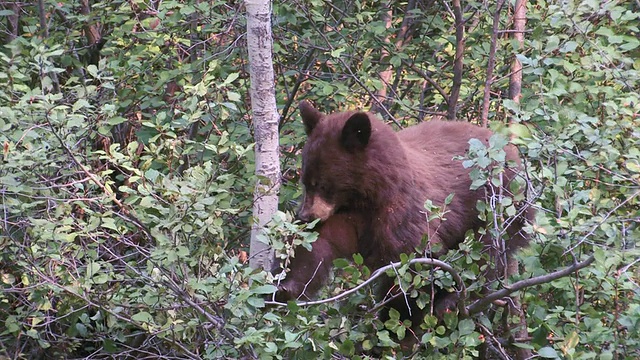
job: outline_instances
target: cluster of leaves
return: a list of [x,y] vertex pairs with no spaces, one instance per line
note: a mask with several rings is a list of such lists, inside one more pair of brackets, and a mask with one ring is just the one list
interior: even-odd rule
[[[253,142],[247,95],[245,25],[240,1],[179,2],[99,1],[75,4],[42,0],[38,4],[1,5],[0,18],[5,35],[0,53],[0,211],[0,280],[0,358],[154,357],[161,358],[339,358],[412,356],[398,344],[415,334],[393,311],[385,323],[378,319],[372,288],[366,288],[341,301],[305,307],[291,303],[285,308],[265,308],[265,299],[274,289],[272,275],[249,269],[245,263],[253,186]],[[523,50],[506,36],[499,36],[493,95],[490,116],[498,132],[509,132],[526,159],[528,195],[538,209],[536,234],[530,248],[520,253],[522,279],[542,275],[594,255],[596,261],[585,271],[520,292],[530,338],[516,338],[519,345],[547,358],[637,358],[640,345],[639,199],[640,189],[640,48],[638,23],[640,12],[636,4],[616,1],[541,1],[530,4],[528,32]],[[293,102],[303,93],[325,111],[350,107],[374,107],[384,118],[405,126],[431,115],[445,115],[454,83],[455,23],[448,2],[312,1],[273,2],[274,48],[278,103],[281,107],[283,170],[282,210],[291,210],[298,195],[297,166],[303,128],[294,120]],[[491,337],[519,320],[503,309],[464,318],[450,312],[440,323],[433,315],[425,316],[417,358],[473,358],[485,351]],[[465,23],[464,75],[457,106],[460,119],[476,119],[482,105],[494,6],[482,1],[463,2]],[[481,247],[471,239],[445,258],[462,277],[470,296],[484,286]],[[437,286],[450,290],[458,287],[448,273],[425,267],[409,267],[410,256],[388,276],[396,276],[404,289]],[[312,246],[313,238],[281,215],[265,238],[291,257],[291,245]],[[335,280],[321,296],[327,296],[360,283],[371,274],[358,255],[353,261],[337,261]],[[470,165],[476,166],[478,185],[497,175],[481,171],[485,164],[504,161],[500,138],[494,138],[488,148],[475,144]],[[523,97],[519,103],[504,98],[510,61],[515,53],[524,66]],[[485,216],[509,218],[518,198],[486,209]],[[430,307],[430,291],[410,293],[426,308]],[[511,20],[504,8],[499,28],[508,29]],[[491,353],[506,356],[495,344]],[[508,116],[515,120],[506,130],[504,125]]]
[[638,38],[638,9],[620,3],[573,2],[562,5],[553,4],[533,17],[529,52],[519,57],[526,64],[524,74],[527,83],[535,84],[523,100],[519,113],[523,120],[536,124],[537,130],[529,141],[523,141],[525,153],[534,160],[534,182],[540,184],[539,200],[545,212],[538,220],[544,231],[543,241],[537,242],[531,249],[535,256],[527,256],[524,261],[526,273],[537,274],[542,269],[594,255],[596,260],[592,266],[574,277],[561,279],[541,286],[537,289],[541,295],[526,293],[523,301],[528,305],[529,325],[535,343],[547,345],[541,353],[549,357],[584,358],[634,358],[638,356],[638,326],[640,319],[637,304],[640,293],[638,282],[639,235],[640,174],[638,152],[640,145],[639,89],[640,45]]
[[[44,9],[26,5],[3,13],[6,18],[20,14],[20,33],[0,51],[0,115],[2,152],[0,179],[2,194],[2,226],[0,271],[2,275],[0,356],[29,358],[138,356],[154,354],[166,357],[225,357],[239,354],[234,344],[237,336],[226,329],[225,318],[230,314],[245,327],[265,320],[256,316],[260,294],[274,290],[271,285],[264,289],[265,274],[255,274],[243,264],[241,249],[250,214],[253,165],[252,137],[240,94],[247,84],[240,76],[242,63],[225,65],[223,55],[209,60],[203,56],[223,48],[225,57],[241,50],[211,37],[225,27],[243,26],[225,15],[236,11],[225,2],[199,5],[165,4],[156,14],[143,3],[100,2],[92,4],[93,11],[81,15],[74,4],[47,2]],[[102,31],[103,41],[92,43],[86,33]],[[46,29],[39,27],[38,17],[52,18]]]

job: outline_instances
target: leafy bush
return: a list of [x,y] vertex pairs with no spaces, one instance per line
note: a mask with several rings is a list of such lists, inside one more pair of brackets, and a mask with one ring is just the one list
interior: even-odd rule
[[[473,358],[485,354],[504,359],[520,349],[529,349],[541,357],[575,359],[632,359],[640,356],[639,228],[640,160],[640,48],[637,4],[630,2],[530,2],[524,48],[500,32],[497,47],[489,120],[496,132],[510,137],[526,158],[527,194],[538,210],[531,247],[518,254],[520,273],[508,279],[508,284],[544,275],[593,257],[594,262],[582,271],[518,291],[525,318],[500,306],[466,316],[451,312],[440,322],[432,315],[425,317],[417,353],[398,346],[415,334],[393,312],[387,322],[379,321],[372,286],[363,287],[339,301],[310,305],[265,306],[277,280],[246,265],[254,176],[252,126],[247,95],[245,28],[241,2],[212,1],[199,3],[98,1],[88,5],[43,1],[41,8],[27,3],[5,4],[0,12],[3,32],[0,54],[0,189],[1,193],[0,274],[0,356],[4,358],[402,358]],[[448,97],[454,87],[455,25],[447,2],[382,3],[361,1],[274,2],[274,44],[281,123],[283,178],[281,213],[265,239],[291,257],[291,243],[311,246],[314,238],[288,218],[300,193],[297,170],[303,130],[293,109],[298,98],[310,98],[323,110],[373,106],[386,120],[405,126],[448,111]],[[465,26],[464,74],[456,107],[459,119],[478,119],[489,65],[494,4],[472,1],[463,3]],[[424,265],[409,266],[413,254],[387,273],[424,306],[431,306],[429,291],[416,291],[421,286],[461,290],[450,272]],[[463,280],[470,304],[486,295],[481,249],[471,239],[443,258]],[[335,277],[319,297],[326,298],[363,283],[373,272],[356,257],[336,262]],[[507,99],[509,64],[514,55],[524,64],[521,102]],[[483,208],[485,215],[503,221],[512,215],[514,200]],[[499,144],[487,149],[476,148],[469,166],[500,159]],[[511,26],[505,5],[498,20],[502,30]],[[516,327],[524,322],[530,336],[520,337]],[[447,213],[444,204],[432,204],[431,211]],[[478,169],[478,182],[492,178]],[[505,350],[503,339],[517,346]],[[491,292],[503,287],[493,281]]]

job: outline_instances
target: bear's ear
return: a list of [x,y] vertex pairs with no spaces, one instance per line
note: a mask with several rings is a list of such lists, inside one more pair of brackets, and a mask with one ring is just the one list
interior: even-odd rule
[[307,101],[304,100],[299,103],[299,108],[305,128],[306,135],[310,135],[313,130],[323,115],[321,112],[316,109]]
[[341,135],[341,143],[348,151],[363,150],[367,145],[371,135],[371,123],[367,113],[359,112],[351,116],[346,122]]

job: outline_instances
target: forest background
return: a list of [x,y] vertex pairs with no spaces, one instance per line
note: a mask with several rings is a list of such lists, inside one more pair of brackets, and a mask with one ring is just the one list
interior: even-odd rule
[[[419,352],[404,354],[395,341],[410,334],[406,323],[378,321],[370,286],[343,300],[312,306],[266,307],[265,300],[274,289],[272,276],[247,266],[255,182],[254,139],[250,100],[245,8],[242,1],[97,1],[61,2],[42,0],[35,2],[0,2],[0,230],[0,359],[137,358],[181,359],[240,358],[353,358],[358,357],[473,358],[488,353],[493,358],[517,357],[522,350],[544,358],[583,359],[640,359],[640,46],[640,5],[639,1],[518,1],[526,6],[526,26],[519,41],[514,30],[518,6],[512,2],[442,0],[374,1],[274,1],[272,21],[276,103],[279,111],[281,169],[280,209],[264,236],[284,261],[292,253],[287,238],[308,247],[314,236],[290,221],[301,191],[298,180],[303,129],[294,105],[307,98],[324,111],[370,108],[399,129],[437,115],[487,125],[511,138],[526,160],[527,187],[538,212],[531,247],[519,253],[520,271],[511,281],[535,278],[587,261],[589,266],[571,275],[529,287],[515,294],[522,304],[523,318],[499,308],[464,318],[450,315],[441,323],[426,317]],[[467,243],[444,258],[461,274],[470,293],[479,287],[478,249]],[[362,282],[370,272],[357,257],[337,263],[336,279],[320,297],[328,297]],[[440,287],[454,288],[446,273],[407,271],[406,260],[398,275],[408,285],[435,276]],[[487,215],[511,214],[514,204],[508,201],[487,207]],[[522,73],[521,90],[509,95],[512,73]],[[499,156],[490,149],[478,149],[476,163]],[[509,330],[526,323],[525,336]],[[522,66],[521,71],[511,67],[515,58]]]

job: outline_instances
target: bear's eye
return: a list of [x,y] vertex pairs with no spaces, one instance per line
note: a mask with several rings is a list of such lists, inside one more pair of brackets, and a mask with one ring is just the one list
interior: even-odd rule
[[317,181],[318,180],[312,180],[309,184],[308,189],[312,191],[324,191],[328,188],[325,185],[325,183]]

